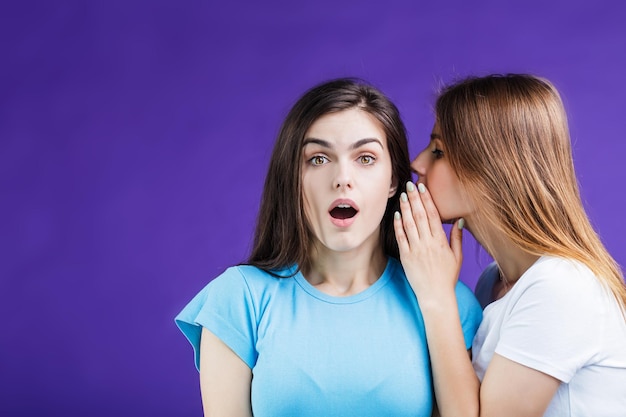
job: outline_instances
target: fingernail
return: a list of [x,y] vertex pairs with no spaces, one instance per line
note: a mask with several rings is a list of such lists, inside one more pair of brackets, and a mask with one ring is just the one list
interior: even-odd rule
[[412,181],[408,181],[406,185],[406,188],[408,192],[412,192],[415,191],[415,186],[413,182]]
[[460,219],[459,220],[457,226],[459,230],[462,230],[464,227],[464,223],[465,223],[463,218],[462,218]]
[[397,211],[395,211],[394,216],[395,219],[398,220],[402,217],[401,216],[399,212]]
[[408,197],[406,193],[404,192],[402,192],[400,197],[403,202],[407,202],[408,201]]
[[424,193],[426,190],[426,188],[423,183],[419,183],[418,185],[418,189],[420,193]]

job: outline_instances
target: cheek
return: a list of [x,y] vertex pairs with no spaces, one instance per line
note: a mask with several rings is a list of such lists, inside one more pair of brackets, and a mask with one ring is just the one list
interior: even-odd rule
[[432,196],[434,202],[442,217],[450,215],[452,211],[456,211],[462,208],[462,198],[458,181],[448,169],[439,169],[439,167],[434,167],[429,174],[427,186]]
[[303,200],[303,207],[302,207],[304,219],[304,224],[307,230],[314,235],[318,236],[319,228],[319,216],[314,206],[313,202],[309,201],[305,197]]
[[452,177],[447,167],[443,165],[433,164],[427,176],[426,175],[427,185],[432,193],[440,194],[444,193],[448,193],[454,186],[454,182]]
[[313,214],[313,210],[314,197],[311,193],[310,181],[307,181],[307,179],[305,176],[302,181],[302,209],[304,213],[305,220],[310,224],[311,218]]
[[362,183],[368,185],[364,190],[371,200],[373,204],[379,206],[381,205],[386,208],[387,202],[389,198],[393,197],[397,188],[397,184],[394,184],[391,169],[371,177],[363,179]]

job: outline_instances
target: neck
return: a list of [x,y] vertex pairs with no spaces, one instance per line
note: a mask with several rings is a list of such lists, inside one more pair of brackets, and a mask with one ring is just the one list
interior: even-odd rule
[[470,231],[485,250],[486,249],[496,262],[500,271],[504,292],[508,291],[520,278],[539,258],[539,256],[529,253],[518,246],[501,232],[496,230],[485,229],[480,234],[470,228]]
[[376,245],[376,249],[365,249],[342,252],[332,251],[318,244],[311,251],[312,255],[310,265],[301,272],[307,281],[324,293],[335,296],[347,296],[359,293],[371,286],[383,273],[387,263],[387,259],[380,245]]

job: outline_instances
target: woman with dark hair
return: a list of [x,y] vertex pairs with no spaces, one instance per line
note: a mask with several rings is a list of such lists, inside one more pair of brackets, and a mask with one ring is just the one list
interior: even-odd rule
[[[210,282],[176,318],[177,324],[193,345],[200,378],[204,414],[208,416],[302,416],[430,416],[434,405],[431,376],[421,311],[399,262],[393,227],[393,213],[397,210],[401,188],[411,177],[405,129],[396,107],[376,88],[354,79],[339,79],[322,84],[306,92],[291,109],[278,135],[265,184],[251,256],[246,264],[232,267]],[[481,317],[480,306],[467,286],[458,283],[454,288],[458,300],[457,319],[462,323],[465,347],[469,347]]]
[[[478,416],[623,417],[626,413],[626,288],[622,273],[594,230],[584,210],[576,180],[566,115],[559,93],[549,81],[529,75],[510,74],[467,79],[445,88],[436,102],[436,120],[428,144],[411,165],[419,177],[418,187],[401,200],[401,215],[397,213],[396,228],[403,267],[419,301],[424,317],[438,404],[442,416]],[[494,259],[477,283],[476,293],[485,307],[483,320],[472,345],[472,361],[467,357],[459,320],[451,314],[456,309],[454,289],[462,257],[460,232],[465,226]],[[440,222],[456,222],[448,244]]]

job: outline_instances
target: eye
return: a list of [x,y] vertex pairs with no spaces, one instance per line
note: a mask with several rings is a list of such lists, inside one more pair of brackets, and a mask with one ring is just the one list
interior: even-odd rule
[[324,164],[328,162],[328,158],[324,157],[326,156],[318,155],[316,155],[311,158],[310,158],[308,162],[312,165],[315,166],[319,166]]
[[444,156],[444,152],[442,150],[435,148],[432,152],[432,153],[435,157],[435,159],[439,159],[443,157]]
[[370,155],[363,155],[358,157],[358,159],[361,164],[366,165],[370,165],[374,163],[376,159],[374,156]]

